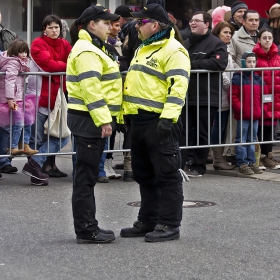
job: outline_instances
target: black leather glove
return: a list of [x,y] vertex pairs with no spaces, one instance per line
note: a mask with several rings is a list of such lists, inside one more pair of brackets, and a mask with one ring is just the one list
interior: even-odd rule
[[155,132],[159,137],[159,138],[163,140],[167,138],[171,135],[173,124],[171,119],[166,119],[164,118],[159,120],[158,125]]
[[126,133],[128,129],[126,125],[124,124],[118,124],[118,122],[116,128],[117,132],[119,132]]

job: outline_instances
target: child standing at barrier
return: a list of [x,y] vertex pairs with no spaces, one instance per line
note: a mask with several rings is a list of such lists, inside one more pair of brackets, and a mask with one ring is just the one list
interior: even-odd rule
[[[24,153],[29,155],[33,155],[39,151],[33,150],[28,146],[31,132],[31,125],[34,121],[35,116],[34,103],[35,100],[33,96],[27,96],[23,103],[25,80],[26,76],[18,75],[20,73],[25,72],[29,72],[28,61],[29,63],[29,48],[26,42],[21,39],[15,39],[10,45],[7,51],[0,54],[0,72],[5,72],[5,75],[0,76],[0,111],[1,115],[0,124],[5,130],[10,131],[10,122],[12,122],[11,149],[8,149],[8,153],[15,155],[20,155]],[[24,124],[26,124],[24,128],[24,150],[20,141]],[[10,147],[10,140],[8,140],[7,147]]]
[[[260,76],[251,71],[242,71],[244,72],[234,73],[232,81],[232,105],[234,112],[234,117],[237,121],[236,139],[234,143],[243,143],[256,142],[257,138],[258,121],[261,117],[262,103],[261,99],[262,97],[262,88],[263,82]],[[239,172],[245,175],[259,174],[263,171],[257,167],[255,163],[255,145],[240,145],[236,147],[236,157],[237,165],[239,168]],[[248,51],[243,54],[241,62],[242,64],[242,68],[256,68],[256,54]]]

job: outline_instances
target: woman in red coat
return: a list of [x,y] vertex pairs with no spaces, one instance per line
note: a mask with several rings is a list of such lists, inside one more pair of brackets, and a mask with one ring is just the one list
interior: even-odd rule
[[[31,57],[42,70],[46,72],[65,72],[67,59],[72,47],[67,40],[63,39],[62,26],[60,18],[55,15],[47,15],[42,22],[42,34],[32,42],[31,49]],[[48,141],[44,143],[44,124],[48,117],[49,112],[53,110],[58,90],[61,86],[61,76],[57,75],[53,75],[49,82],[49,76],[43,76],[41,86],[37,119],[37,147],[40,153],[57,153],[60,149],[66,145],[69,139],[65,138],[60,139],[55,137],[50,136]],[[67,176],[68,175],[59,171],[54,162],[48,161],[46,156],[32,156],[29,161],[25,165],[22,171],[26,175],[31,176],[31,183],[35,185],[48,185],[48,176],[55,177]],[[66,90],[65,76],[63,76],[62,83],[64,93]],[[35,143],[30,143],[34,149]]]
[[[266,90],[264,91],[268,94],[274,94],[274,98],[272,102],[264,103],[263,109],[264,121],[260,120],[259,122],[258,137],[259,141],[273,141],[274,126],[276,125],[276,120],[280,118],[280,70],[264,70],[263,73],[263,79],[265,83]],[[280,67],[280,57],[278,53],[278,48],[273,42],[273,34],[270,28],[262,28],[258,34],[258,41],[253,50],[256,54],[258,59],[256,67],[264,68],[273,67]],[[280,168],[279,163],[273,159],[272,152],[273,143],[267,144],[261,144],[261,149],[262,157],[261,155],[260,165],[264,164],[264,167],[275,169]],[[257,72],[262,78],[262,71],[257,71]]]

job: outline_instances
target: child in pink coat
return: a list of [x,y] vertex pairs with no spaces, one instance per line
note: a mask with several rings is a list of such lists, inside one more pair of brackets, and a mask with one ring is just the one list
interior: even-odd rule
[[[31,133],[31,125],[34,121],[35,117],[35,96],[28,95],[24,100],[25,75],[19,75],[17,74],[29,72],[29,68],[28,64],[29,60],[29,48],[26,42],[21,39],[15,39],[10,45],[7,51],[0,53],[0,72],[5,72],[5,75],[0,75],[0,112],[1,116],[0,121],[0,126],[5,130],[10,132],[10,123],[12,123],[12,127],[11,140],[8,140],[7,147],[11,147],[10,151],[12,155],[20,155],[24,153],[29,155],[33,155],[39,151],[33,150],[28,146]],[[24,126],[24,147],[22,146],[21,137],[23,128]]]

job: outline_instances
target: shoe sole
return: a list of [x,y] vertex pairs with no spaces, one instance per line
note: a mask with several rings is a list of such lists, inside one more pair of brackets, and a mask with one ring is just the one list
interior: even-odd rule
[[240,172],[238,172],[244,175],[252,175],[256,173],[252,172],[254,173],[246,173],[248,174]]
[[1,173],[11,174],[12,173],[17,173],[17,171],[5,171],[1,170]]
[[29,172],[24,170],[22,170],[22,173],[28,176],[35,178],[35,179],[43,181],[48,180],[48,178],[45,179],[39,178],[33,175]]
[[259,169],[264,170],[266,170],[266,167],[262,166],[259,166]]
[[141,237],[145,237],[146,234],[153,231],[152,229],[151,231],[143,233],[133,234],[126,234],[120,233],[120,236],[126,238]]
[[110,178],[109,176],[109,179],[120,179],[122,177],[120,173],[119,175],[116,176],[115,174],[114,177]]
[[180,234],[176,234],[176,235],[164,238],[148,238],[150,237],[146,238],[148,237],[145,238],[145,242],[163,242],[167,241],[176,240],[180,238]]
[[77,244],[104,244],[109,243],[115,240],[115,236],[114,238],[105,240],[103,241],[90,240],[82,239],[77,239]]
[[47,171],[43,171],[43,173],[47,174],[49,177],[54,178],[61,178],[61,176],[59,174],[55,173],[50,173]]
[[48,184],[48,182],[36,183],[31,182],[31,185],[40,186],[47,186]]
[[36,154],[39,152],[28,152],[24,151],[24,154],[28,156],[31,156]]
[[148,231],[147,231],[139,233],[123,233],[121,230],[120,235],[122,237],[133,237],[131,238],[136,237],[145,237],[146,234],[151,232],[154,231],[154,228],[152,228]]
[[187,173],[188,177],[195,178],[202,177],[204,175],[190,175],[188,174]]
[[12,153],[11,154],[12,156],[16,156],[23,155],[24,154],[23,150],[22,152]]
[[275,170],[280,169],[280,165],[276,165],[275,167],[266,167],[269,169]]
[[126,182],[131,182],[135,180],[132,178],[125,178],[124,176],[123,181]]

